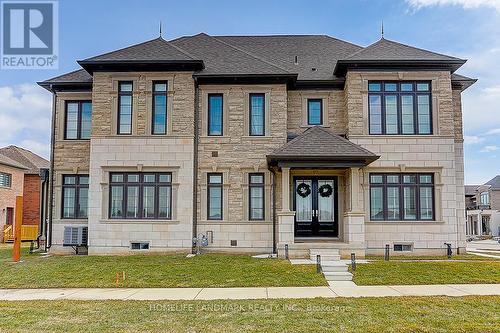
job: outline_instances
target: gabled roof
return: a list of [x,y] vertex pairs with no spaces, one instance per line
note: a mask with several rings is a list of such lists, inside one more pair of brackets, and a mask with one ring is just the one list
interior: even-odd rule
[[355,52],[362,49],[362,47],[354,44],[325,35],[272,35],[268,36],[217,36],[216,38],[226,42],[250,53],[255,54],[269,62],[272,62],[289,71],[298,74],[298,80],[333,80],[338,79],[333,74],[333,69],[339,59],[342,59]]
[[21,164],[8,157],[4,155],[0,154],[0,164],[20,169],[26,170],[27,168],[25,167]]
[[187,53],[161,37],[159,37],[148,41],[133,45],[117,50],[82,60],[82,62],[96,62],[119,61],[133,61],[137,60],[142,61],[180,60],[201,60],[194,58]]
[[468,196],[474,196],[476,193],[477,187],[480,185],[465,185],[465,195]]
[[498,190],[496,189],[500,189],[500,175],[498,175],[486,183],[484,184],[491,186],[491,189]]
[[176,39],[171,41],[172,44],[188,52],[198,58],[203,59],[205,67],[197,76],[205,76],[244,75],[268,75],[272,74],[283,75],[288,75],[293,74],[286,69],[262,57],[255,52],[250,52],[244,49],[229,43],[221,38],[210,36],[204,33],[201,33],[193,36]]
[[130,70],[133,65],[141,65],[143,69],[147,69],[146,65],[153,66],[164,69],[168,66],[183,66],[190,65],[188,68],[194,70],[203,68],[203,60],[200,58],[197,59],[178,47],[167,41],[161,37],[155,39],[96,56],[78,61],[79,64],[90,73],[97,69]]
[[5,147],[0,149],[0,155],[8,158],[15,161],[26,169],[27,169],[26,173],[31,174],[39,174],[40,169],[48,169],[50,165],[49,161],[34,153],[30,151],[23,148],[12,145]]
[[267,156],[268,161],[271,164],[281,161],[315,161],[326,162],[330,161],[341,162],[345,162],[349,161],[361,163],[367,165],[380,157],[360,146],[338,135],[332,133],[320,126],[316,126],[310,128]]
[[407,66],[414,65],[442,66],[446,65],[453,72],[466,62],[466,60],[418,48],[382,38],[380,40],[363,49],[358,51],[339,61],[335,69],[335,73],[339,74],[343,73],[348,65],[372,65],[376,64],[380,66],[384,64],[389,64],[393,66],[398,64]]

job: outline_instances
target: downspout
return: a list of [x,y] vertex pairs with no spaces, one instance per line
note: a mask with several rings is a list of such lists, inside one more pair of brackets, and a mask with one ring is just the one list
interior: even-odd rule
[[[192,228],[193,240],[197,238],[197,203],[198,195],[197,197],[198,189],[198,155],[199,133],[199,87],[196,76],[194,79],[195,94],[194,99],[194,126],[193,159],[193,224]],[[192,254],[196,253],[196,248],[193,242],[192,247]]]
[[[39,174],[41,179],[40,198],[40,211],[39,231],[37,237],[37,249],[41,248],[40,247],[40,238],[45,235],[46,226],[47,200],[47,189],[49,170],[44,168],[39,171]],[[47,238],[44,238],[44,244]]]
[[272,178],[272,221],[273,229],[272,233],[273,251],[272,253],[275,254],[277,253],[276,234],[276,172],[274,168],[270,167],[269,169],[273,175]]
[[49,177],[49,205],[48,210],[49,216],[48,221],[47,228],[45,228],[45,237],[46,241],[45,250],[50,249],[52,245],[52,228],[53,212],[54,180],[54,165],[55,137],[56,109],[56,105],[57,97],[52,85],[50,85],[50,89],[53,94],[52,117],[51,140],[50,166]]

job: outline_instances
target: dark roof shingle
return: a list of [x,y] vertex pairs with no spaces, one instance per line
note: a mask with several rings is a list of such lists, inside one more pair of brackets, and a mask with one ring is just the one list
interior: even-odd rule
[[500,189],[500,175],[498,175],[486,183],[484,184],[486,185],[490,185],[491,187],[491,189]]
[[315,126],[308,129],[278,149],[272,152],[269,156],[280,157],[314,157],[325,158],[329,157],[340,158],[367,158],[375,160],[378,156],[366,149],[338,135],[334,134],[319,126]]

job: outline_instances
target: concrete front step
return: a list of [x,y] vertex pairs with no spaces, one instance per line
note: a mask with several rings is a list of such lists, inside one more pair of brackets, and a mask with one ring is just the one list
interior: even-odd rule
[[[339,261],[340,259],[340,255],[338,254],[320,254],[320,258],[321,262],[330,261]],[[316,254],[311,254],[310,257],[311,260],[316,261]]]
[[328,281],[352,281],[352,274],[349,272],[324,272],[325,279]]
[[327,248],[317,249],[313,248],[311,249],[310,250],[310,254],[313,255],[319,254],[322,255],[338,255],[340,254],[340,250],[339,249],[331,248]]
[[344,264],[342,265],[328,265],[322,264],[321,267],[323,272],[347,272],[348,270],[348,266]]

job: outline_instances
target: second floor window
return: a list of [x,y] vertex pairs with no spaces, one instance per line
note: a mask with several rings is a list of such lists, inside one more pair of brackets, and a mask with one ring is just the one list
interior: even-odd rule
[[89,175],[63,175],[62,196],[63,200],[62,205],[62,218],[67,219],[87,218],[88,212],[88,199],[89,179]]
[[220,173],[211,173],[207,175],[208,180],[207,189],[207,212],[208,210],[207,218],[210,220],[222,220],[223,216],[222,212],[223,206],[222,207],[223,199],[223,175]]
[[264,173],[250,173],[249,176],[249,220],[264,220]]
[[395,173],[379,174],[370,174],[370,216],[372,221],[425,220],[434,220],[434,178],[432,174],[399,174]]
[[423,134],[432,134],[431,97],[431,84],[427,81],[401,81],[397,82],[387,81],[370,81],[368,85],[369,131],[370,134],[404,135]]
[[249,112],[250,136],[263,136],[265,133],[265,95],[260,93],[253,93],[249,95]]
[[307,124],[310,125],[322,125],[323,112],[322,107],[323,109],[323,104],[321,99],[308,99],[307,102]]
[[12,175],[7,173],[1,173],[0,171],[0,187],[5,187],[10,188],[12,183]]
[[69,140],[86,139],[90,139],[91,134],[92,112],[92,103],[89,101],[67,101],[66,104],[65,127],[65,139]]
[[167,130],[167,81],[154,81],[153,84],[153,105],[152,112],[153,124],[152,134],[166,134]]
[[219,136],[223,135],[223,94],[208,94],[208,135],[213,136]]
[[129,81],[119,82],[118,103],[118,134],[132,134],[132,115],[133,109],[132,105],[133,99],[133,82]]
[[109,209],[109,217],[112,219],[162,219],[167,220],[171,219],[172,205],[172,177],[171,173],[111,173],[111,180],[109,198],[110,202]]
[[487,192],[483,192],[481,193],[480,194],[480,204],[483,205],[489,205],[490,203],[489,197],[489,193]]

